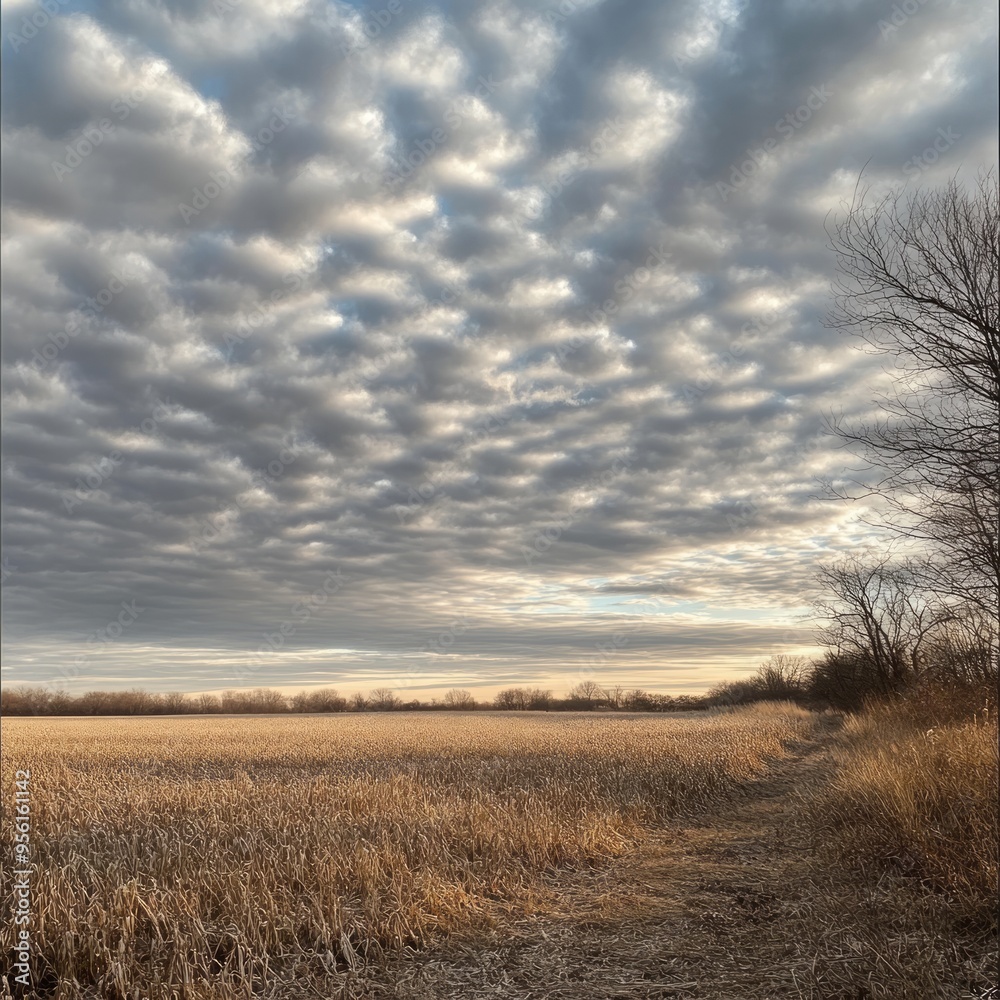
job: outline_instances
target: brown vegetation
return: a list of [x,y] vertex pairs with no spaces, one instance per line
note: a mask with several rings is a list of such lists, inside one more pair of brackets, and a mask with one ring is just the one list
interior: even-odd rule
[[[995,880],[983,864],[995,839],[996,800],[987,801],[995,771],[995,723],[985,721],[978,701],[926,691],[918,698],[878,707],[849,721],[843,733],[836,715],[816,719],[816,738],[801,741],[735,800],[697,816],[670,821],[604,871],[572,873],[557,885],[557,913],[524,919],[483,941],[436,952],[429,961],[403,957],[391,965],[392,995],[413,1000],[540,1000],[653,1000],[991,1000],[996,994]],[[921,736],[925,725],[948,725],[961,741],[976,731],[988,737],[962,756],[963,775],[920,757],[867,768],[868,736],[881,743]],[[948,887],[883,849],[886,829],[923,835],[944,863]],[[935,844],[936,815],[925,795],[933,786],[937,805],[960,796],[958,828],[944,827],[954,840]],[[356,996],[380,996],[381,971],[371,970],[359,984]],[[912,790],[912,803],[900,813],[897,802]]]
[[[7,720],[3,771],[31,770],[35,917],[35,980],[58,989],[60,997],[145,998],[243,998],[285,976],[332,974],[390,950],[483,929],[539,907],[539,882],[548,872],[609,863],[670,817],[710,807],[752,780],[812,725],[810,715],[789,705],[782,710],[731,713],[702,718],[492,715],[246,719]],[[2,904],[10,913],[12,880],[6,872]],[[6,826],[3,849],[10,857],[12,832]]]
[[989,699],[981,688],[951,692],[934,687],[895,703],[874,705],[845,724],[841,746],[835,755],[836,775],[816,804],[814,815],[828,841],[843,858],[876,880],[887,870],[911,877],[929,889],[946,895],[950,921],[997,932],[998,833],[998,738],[995,695]]

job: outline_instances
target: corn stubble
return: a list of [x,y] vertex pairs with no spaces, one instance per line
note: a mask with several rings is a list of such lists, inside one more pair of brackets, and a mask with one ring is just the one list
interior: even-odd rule
[[[783,711],[746,711],[701,718],[595,716],[399,715],[238,719],[18,719],[5,722],[4,773],[32,769],[34,979],[42,996],[206,1000],[252,997],[292,967],[322,977],[407,946],[421,947],[452,934],[471,934],[543,905],[539,891],[544,876],[563,868],[599,864],[633,846],[655,823],[716,804],[764,771],[769,761],[812,725],[807,714],[790,707]],[[2,905],[10,913],[12,884],[5,868]],[[3,831],[5,857],[11,857],[11,822]],[[9,955],[11,927],[7,921],[1,945]]]

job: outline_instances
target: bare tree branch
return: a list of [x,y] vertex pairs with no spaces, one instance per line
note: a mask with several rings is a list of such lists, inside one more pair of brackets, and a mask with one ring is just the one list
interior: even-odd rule
[[[841,419],[832,420],[833,430],[880,475],[862,489],[884,500],[884,523],[903,535],[931,543],[937,559],[926,567],[925,583],[995,614],[1000,598],[1000,553],[996,528],[1000,517],[1000,297],[998,293],[998,222],[1000,215],[997,172],[982,173],[973,192],[953,180],[942,189],[895,193],[869,203],[867,189],[860,189],[830,235],[839,268],[831,326],[857,333],[868,350],[892,359],[897,377],[893,391],[876,399],[884,415],[873,423],[852,426]],[[841,496],[854,495],[842,487],[833,491]]]

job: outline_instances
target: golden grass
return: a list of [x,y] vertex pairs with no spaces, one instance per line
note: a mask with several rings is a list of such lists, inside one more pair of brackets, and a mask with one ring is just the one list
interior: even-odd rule
[[[538,905],[539,878],[560,867],[599,864],[625,851],[662,819],[711,806],[763,772],[769,760],[812,727],[808,714],[789,706],[695,718],[638,716],[390,715],[248,719],[12,719],[4,722],[3,773],[31,768],[35,980],[57,997],[229,1000],[265,989],[276,968],[304,968],[311,977],[397,948],[489,926]],[[2,904],[10,913],[13,886],[5,868]],[[12,822],[4,823],[2,849],[11,858]],[[9,955],[11,926],[7,922],[0,944]]]
[[969,926],[996,930],[998,861],[998,736],[995,712],[988,710],[963,716],[951,711],[947,696],[942,693],[935,713],[933,697],[875,707],[846,721],[841,749],[835,754],[836,774],[814,807],[814,815],[823,834],[844,858],[862,866],[876,880],[882,872],[914,876],[920,885],[944,895],[950,915]]

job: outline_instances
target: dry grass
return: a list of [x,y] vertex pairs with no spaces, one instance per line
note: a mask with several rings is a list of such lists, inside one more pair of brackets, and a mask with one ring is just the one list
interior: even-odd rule
[[885,875],[907,877],[913,888],[939,896],[944,926],[995,935],[997,927],[998,832],[998,734],[995,710],[971,712],[943,694],[870,709],[846,722],[841,747],[833,757],[838,771],[811,810],[820,836],[846,860],[876,882]]
[[[665,819],[710,807],[758,775],[813,725],[808,714],[787,706],[697,718],[626,716],[370,715],[332,718],[9,720],[4,724],[4,773],[31,768],[35,978],[41,996],[210,1000],[272,995],[277,978],[322,984],[324,976],[393,950],[495,927],[543,907],[542,879],[554,871],[604,863],[625,852]],[[6,872],[2,904],[10,913],[12,885]],[[3,829],[4,855],[10,858],[12,823]],[[10,948],[8,923],[0,946]]]

